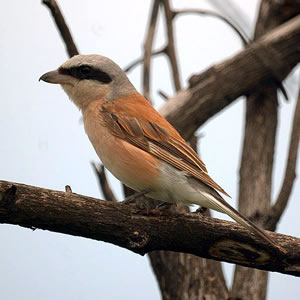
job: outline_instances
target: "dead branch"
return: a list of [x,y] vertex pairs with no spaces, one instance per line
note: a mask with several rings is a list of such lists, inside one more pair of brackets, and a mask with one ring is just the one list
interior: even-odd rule
[[61,36],[64,41],[68,53],[70,57],[71,57],[80,53],[78,51],[76,46],[69,29],[61,12],[60,9],[55,0],[43,0],[42,3],[48,7],[51,12],[56,25]]
[[274,51],[276,51],[276,69],[282,81],[287,75],[297,64],[300,60],[300,52],[297,50],[300,46],[300,15],[273,30],[255,42],[251,43],[248,47],[233,57],[221,63],[215,65],[199,75],[192,76],[189,81],[190,87],[180,92],[164,104],[160,111],[168,120],[172,124],[173,124],[187,140],[192,136],[196,129],[239,97],[243,95],[247,95],[250,91],[264,84],[272,79],[272,73],[251,53],[256,52],[264,51],[265,54],[274,58]]
[[271,217],[270,223],[268,228],[271,228],[275,230],[276,226],[284,211],[287,205],[293,186],[296,176],[296,168],[298,152],[299,147],[300,127],[300,89],[294,114],[292,130],[290,138],[289,152],[288,155],[286,167],[284,178],[280,192],[276,201],[274,205],[272,206],[270,215]]
[[143,215],[133,206],[101,200],[76,194],[56,191],[15,183],[0,181],[0,222],[18,225],[29,228],[37,228],[89,238],[114,244],[142,255],[152,251],[161,250],[190,253],[201,257],[233,263],[253,268],[300,276],[300,239],[293,237],[275,233],[269,233],[272,238],[281,246],[287,250],[287,255],[274,254],[273,249],[251,234],[240,225],[230,222],[211,218],[191,213],[165,213],[149,216]]
[[149,24],[148,27],[146,38],[144,45],[144,54],[143,75],[143,94],[146,98],[147,100],[151,102],[150,89],[150,78],[151,74],[150,69],[151,65],[152,49],[153,41],[156,28],[157,18],[159,9],[160,1],[161,0],[154,0]]
[[99,164],[99,168],[93,161],[91,164],[96,176],[98,180],[99,187],[100,189],[103,193],[105,200],[110,201],[117,202],[117,200],[109,184],[105,173],[105,169],[104,166]]
[[171,65],[173,81],[174,85],[176,91],[179,91],[181,88],[180,77],[179,75],[178,64],[176,56],[174,37],[173,24],[173,19],[174,15],[172,9],[171,11],[169,0],[161,0],[162,4],[164,8],[165,16],[166,27],[168,42],[166,49],[167,49],[167,54]]
[[[138,64],[143,63],[144,63],[144,59],[146,58],[143,57],[141,58],[139,58],[130,63],[130,64],[123,69],[125,73],[126,72],[127,73],[137,66]],[[166,48],[165,46],[160,49],[151,53],[152,58],[153,57],[157,56],[161,54],[166,54]]]
[[237,34],[242,42],[243,46],[247,46],[251,41],[245,32],[240,28],[239,28],[228,19],[220,14],[217,13],[212,11],[200,9],[184,9],[182,10],[174,11],[174,17],[182,15],[196,14],[210,16],[217,18],[221,20],[231,27]]

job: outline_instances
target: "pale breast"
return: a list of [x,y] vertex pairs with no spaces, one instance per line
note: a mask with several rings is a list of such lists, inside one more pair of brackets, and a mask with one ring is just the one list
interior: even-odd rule
[[100,106],[103,102],[103,100],[95,101],[90,104],[83,114],[84,124],[85,130],[97,154],[106,168],[117,178],[126,185],[138,191],[144,190],[152,186],[159,174],[158,168],[160,164],[159,160],[146,152],[134,146],[119,138],[112,135],[103,120]]

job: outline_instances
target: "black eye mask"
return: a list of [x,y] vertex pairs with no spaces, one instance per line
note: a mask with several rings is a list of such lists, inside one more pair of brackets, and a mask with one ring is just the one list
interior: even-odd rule
[[90,66],[86,65],[81,65],[83,66],[73,67],[68,69],[62,68],[59,69],[59,73],[69,75],[80,80],[96,80],[102,83],[109,84],[112,80],[112,78],[106,73],[98,69],[95,69]]

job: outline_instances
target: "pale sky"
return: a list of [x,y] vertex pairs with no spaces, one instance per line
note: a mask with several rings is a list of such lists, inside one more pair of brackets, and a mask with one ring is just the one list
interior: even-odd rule
[[[60,87],[37,81],[43,73],[56,68],[68,58],[65,49],[47,8],[38,1],[11,0],[3,2],[0,17],[1,92],[0,129],[1,150],[0,161],[0,179],[58,190],[63,190],[68,183],[76,193],[100,198],[96,179],[90,166],[91,161],[99,161],[83,130],[80,113],[68,99]],[[126,250],[106,243],[40,230],[33,231],[16,226],[0,224],[1,249],[0,262],[0,298],[5,300],[72,299],[160,299],[159,290],[147,257],[141,257]],[[59,2],[80,52],[85,54],[98,53],[109,57],[123,67],[141,54],[145,31],[149,13],[150,1],[127,0],[97,1],[61,0]],[[238,52],[242,47],[238,38],[229,27],[220,21],[209,17],[190,16],[179,18],[176,23],[176,38],[183,85],[192,73],[198,73]],[[240,99],[199,129],[199,133],[204,134],[200,144],[201,157],[205,162],[212,177],[233,196],[233,205],[237,196],[238,177],[244,117],[244,100]],[[277,141],[273,196],[275,200],[279,190],[284,170],[291,123],[299,79],[299,71],[287,85],[290,101],[286,102],[280,99],[280,126]],[[272,272],[269,283],[268,299],[300,299],[299,279]],[[300,183],[297,179],[289,205],[278,228],[279,232],[300,237],[299,210]],[[163,57],[155,58],[153,70],[152,96],[158,108],[163,102],[156,93],[160,89],[172,96],[173,91],[169,81],[168,65]],[[258,0],[236,1],[240,6],[243,22],[251,28],[255,20]],[[207,1],[177,1],[172,2],[175,8],[186,7],[211,8]],[[137,89],[141,91],[140,76],[141,68],[137,68],[128,75]],[[164,43],[163,26],[161,20],[155,45],[158,49]],[[120,184],[111,176],[111,183],[121,200]],[[224,264],[227,280],[231,281],[232,265]],[[229,219],[219,213],[218,218]]]

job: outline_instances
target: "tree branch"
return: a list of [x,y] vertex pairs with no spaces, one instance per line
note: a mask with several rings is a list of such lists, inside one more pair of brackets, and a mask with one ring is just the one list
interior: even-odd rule
[[71,57],[79,54],[79,52],[73,40],[72,36],[68,27],[60,10],[60,9],[55,0],[43,0],[42,3],[48,7],[51,12],[59,32],[64,41],[69,56]]
[[[133,61],[125,67],[123,69],[126,73],[130,71],[139,64],[142,63],[144,63],[145,59],[145,57],[141,57],[143,58],[137,58],[137,59]],[[166,52],[166,48],[165,46],[160,49],[151,53],[152,58],[153,57],[157,56],[161,54],[165,54]]]
[[294,181],[296,177],[296,170],[298,151],[299,147],[300,127],[300,89],[299,91],[298,98],[294,114],[292,130],[290,139],[290,143],[288,156],[285,174],[281,189],[277,199],[274,205],[272,206],[270,215],[271,217],[270,223],[268,228],[275,229],[277,224],[283,213],[286,207],[293,187]]
[[91,163],[93,169],[98,180],[99,187],[100,189],[103,193],[105,200],[110,201],[117,202],[117,199],[114,194],[109,184],[105,173],[105,169],[103,165],[99,165],[99,168],[95,163]]
[[70,193],[49,190],[21,184],[0,181],[0,223],[14,224],[29,228],[37,228],[84,237],[107,242],[117,245],[142,255],[155,250],[163,250],[188,253],[215,260],[219,260],[259,269],[300,276],[300,239],[276,233],[269,233],[278,244],[287,250],[287,255],[274,254],[273,249],[263,242],[252,235],[240,225],[234,223],[188,213],[187,214],[167,213],[159,215],[147,216],[141,215],[137,209],[129,205],[100,200],[93,198]]
[[174,86],[176,91],[179,91],[181,88],[180,78],[179,73],[177,60],[176,55],[174,38],[173,23],[174,14],[170,7],[170,5],[169,0],[161,0],[162,4],[164,8],[165,16],[166,27],[168,42],[166,49],[167,53],[171,66]]
[[195,14],[211,16],[219,19],[226,23],[228,25],[236,32],[240,39],[243,45],[244,46],[245,46],[250,43],[250,39],[248,38],[246,33],[240,28],[239,28],[235,25],[228,19],[220,14],[212,11],[200,9],[181,9],[183,10],[174,11],[174,17],[182,15],[191,14]]
[[298,16],[267,34],[233,57],[210,68],[201,74],[192,76],[189,81],[190,87],[179,92],[176,96],[165,103],[160,111],[168,120],[172,125],[176,127],[187,140],[192,136],[196,129],[239,97],[243,95],[247,95],[250,91],[264,84],[272,79],[272,73],[257,58],[253,53],[260,53],[262,50],[270,59],[272,58],[277,69],[278,79],[283,80],[287,75],[297,64],[300,60],[300,16]]
[[152,11],[148,28],[146,39],[144,45],[144,54],[143,75],[143,94],[151,103],[150,88],[150,78],[151,74],[150,69],[151,65],[152,49],[153,41],[156,28],[156,25],[159,8],[160,2],[160,0],[153,0],[153,4]]

